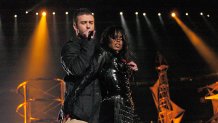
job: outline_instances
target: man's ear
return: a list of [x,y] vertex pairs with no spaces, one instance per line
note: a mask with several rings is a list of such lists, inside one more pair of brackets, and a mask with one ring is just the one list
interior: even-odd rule
[[76,23],[73,23],[73,27],[75,31],[76,35],[80,34],[79,33],[79,31],[77,27]]

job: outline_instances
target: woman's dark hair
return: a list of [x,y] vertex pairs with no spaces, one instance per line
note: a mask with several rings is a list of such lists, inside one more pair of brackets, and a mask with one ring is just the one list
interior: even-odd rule
[[118,38],[118,33],[121,33],[122,37],[123,45],[123,47],[119,53],[119,55],[122,55],[120,56],[127,60],[129,56],[128,49],[128,45],[127,36],[124,30],[121,26],[111,26],[107,27],[103,32],[100,40],[100,43],[102,47],[109,50],[110,49],[111,51],[111,48],[109,46],[110,42],[111,44],[110,39],[114,39]]

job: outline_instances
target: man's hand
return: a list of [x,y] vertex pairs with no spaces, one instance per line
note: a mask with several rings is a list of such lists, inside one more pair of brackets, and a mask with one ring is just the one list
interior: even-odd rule
[[138,71],[138,68],[136,63],[132,61],[130,62],[127,63],[127,64],[130,68],[130,69],[134,71]]
[[95,34],[95,30],[91,30],[89,29],[87,30],[81,34],[80,35],[81,37],[89,40],[94,38]]

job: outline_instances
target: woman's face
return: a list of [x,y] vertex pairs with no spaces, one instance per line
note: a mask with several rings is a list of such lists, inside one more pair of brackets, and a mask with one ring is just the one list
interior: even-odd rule
[[112,38],[110,38],[110,42],[109,47],[111,48],[118,53],[120,52],[118,51],[121,51],[123,47],[123,43],[122,34],[120,32],[116,35],[118,36],[114,39]]

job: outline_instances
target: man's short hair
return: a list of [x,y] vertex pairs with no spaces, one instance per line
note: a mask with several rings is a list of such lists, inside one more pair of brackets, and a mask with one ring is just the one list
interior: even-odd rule
[[92,15],[92,13],[89,9],[85,8],[80,8],[76,10],[75,11],[73,15],[73,23],[77,23],[78,19],[77,17],[81,15]]

